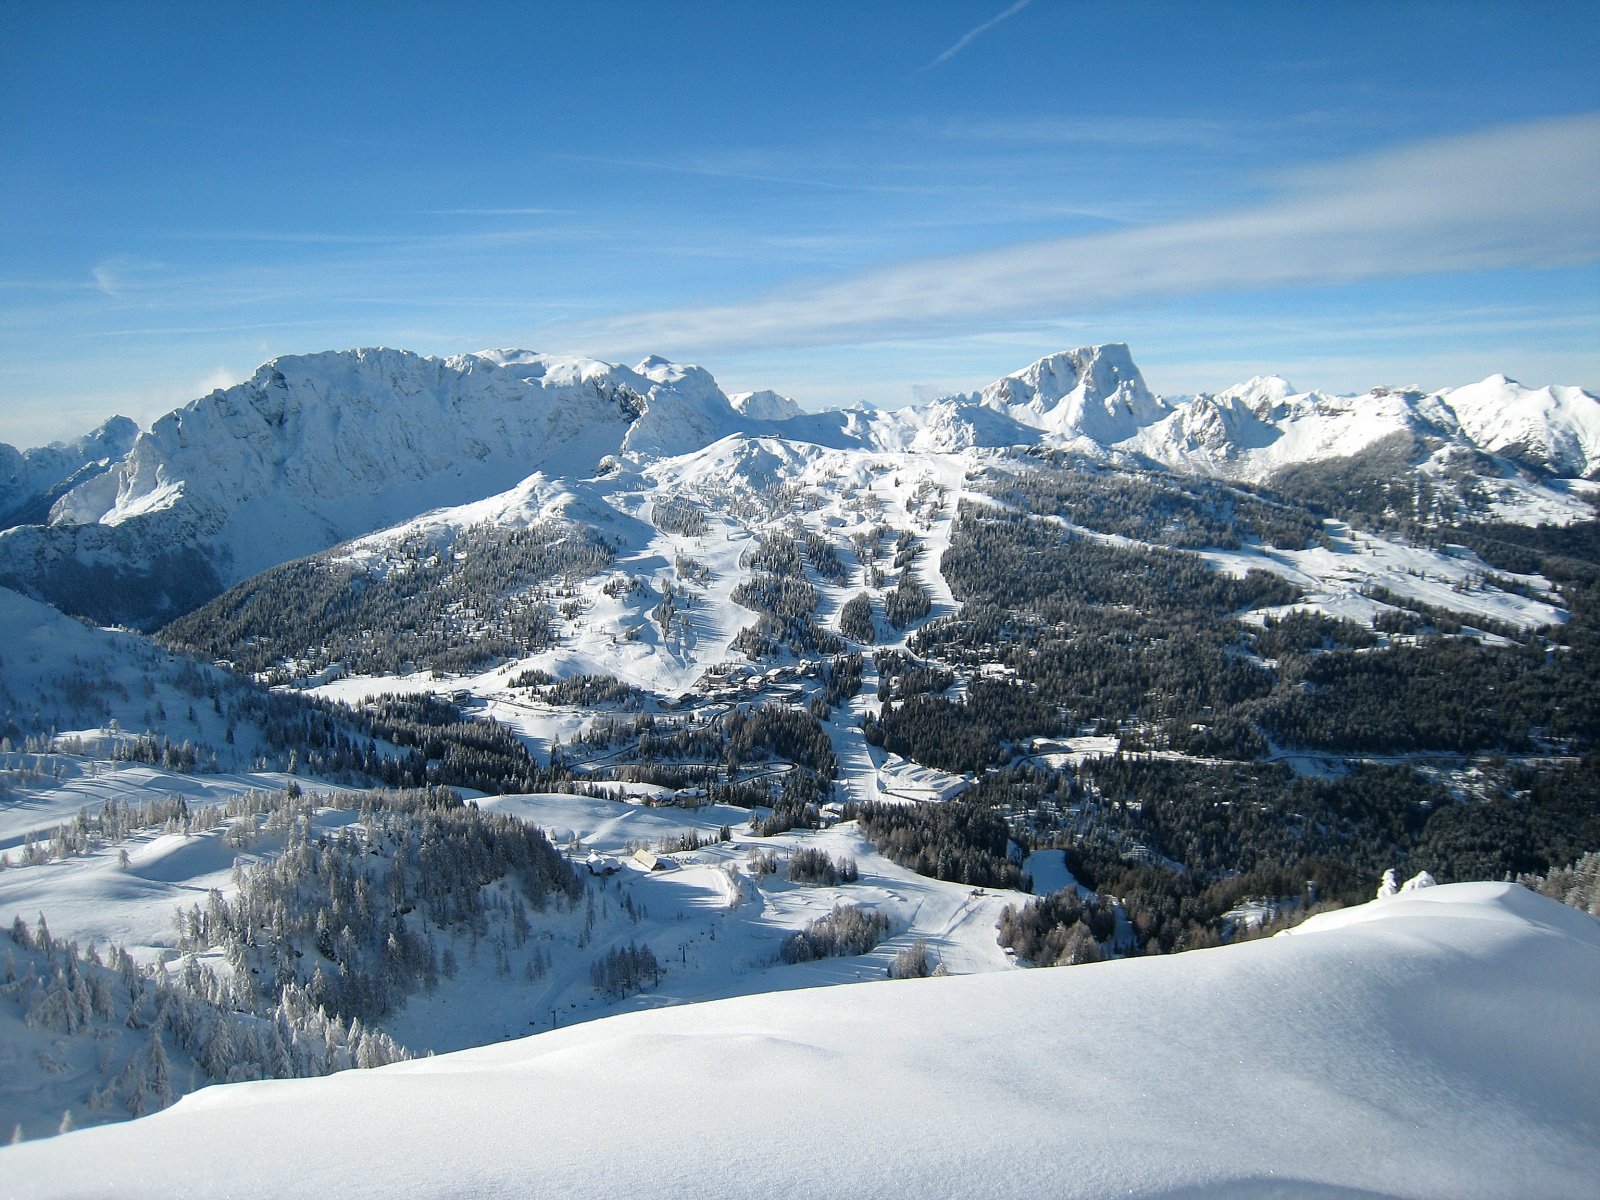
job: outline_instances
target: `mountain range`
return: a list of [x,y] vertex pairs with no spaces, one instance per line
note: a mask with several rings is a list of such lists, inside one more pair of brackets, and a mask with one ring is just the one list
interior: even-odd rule
[[265,569],[440,509],[506,492],[536,472],[555,479],[591,477],[607,459],[660,463],[725,438],[771,439],[835,449],[939,452],[1036,447],[1128,469],[1154,469],[1267,485],[1282,471],[1384,451],[1392,467],[1432,474],[1475,472],[1535,482],[1588,479],[1600,471],[1600,400],[1577,387],[1528,388],[1499,374],[1465,387],[1435,391],[1377,388],[1356,397],[1299,391],[1279,376],[1258,377],[1221,392],[1171,399],[1151,393],[1125,345],[1113,343],[1053,354],[970,394],[896,410],[855,409],[810,413],[770,390],[727,395],[706,370],[651,356],[633,367],[509,349],[435,359],[388,348],[283,356],[262,366],[250,380],[192,401],[142,431],[120,416],[75,442],[21,452],[0,448],[0,583],[100,621],[154,628]]

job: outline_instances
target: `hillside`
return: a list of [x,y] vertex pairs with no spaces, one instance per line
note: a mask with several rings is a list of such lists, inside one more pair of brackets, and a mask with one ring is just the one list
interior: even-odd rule
[[[1289,936],[1198,953],[1062,970],[887,983],[766,995],[630,1014],[496,1046],[319,1080],[249,1083],[208,1089],[149,1119],[0,1150],[0,1164],[16,1197],[335,1194],[343,1196],[682,1196],[817,1195],[1057,1197],[1583,1197],[1600,1171],[1594,1077],[1600,1069],[1600,923],[1511,884],[1430,888],[1309,921]],[[797,1133],[793,1113],[814,1126]]]

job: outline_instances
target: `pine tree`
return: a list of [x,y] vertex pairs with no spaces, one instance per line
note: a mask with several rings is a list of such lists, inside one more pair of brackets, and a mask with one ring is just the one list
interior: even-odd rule
[[171,1101],[170,1074],[170,1066],[158,1028],[152,1032],[146,1053],[145,1085],[157,1098],[160,1107],[164,1107]]

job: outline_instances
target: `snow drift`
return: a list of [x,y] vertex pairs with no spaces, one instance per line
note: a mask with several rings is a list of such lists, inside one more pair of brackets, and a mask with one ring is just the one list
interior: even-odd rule
[[630,1014],[495,1046],[316,1080],[241,1084],[207,1089],[152,1117],[0,1150],[0,1168],[12,1196],[554,1196],[1209,1197],[1589,1197],[1600,1171],[1600,922],[1512,884],[1464,884],[1423,889],[1311,920],[1290,935],[1213,950],[1089,966],[778,993]]

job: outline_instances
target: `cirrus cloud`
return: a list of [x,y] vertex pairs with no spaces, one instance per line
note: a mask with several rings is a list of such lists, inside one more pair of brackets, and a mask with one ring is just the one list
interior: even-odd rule
[[570,326],[564,334],[607,351],[647,349],[676,353],[854,344],[1087,312],[1130,301],[1351,283],[1386,277],[1514,268],[1550,268],[1590,263],[1600,256],[1600,114],[1589,113],[1487,130],[1295,171],[1280,177],[1276,196],[1256,205],[1192,219],[901,262],[842,278],[792,284],[745,302],[654,311]]

